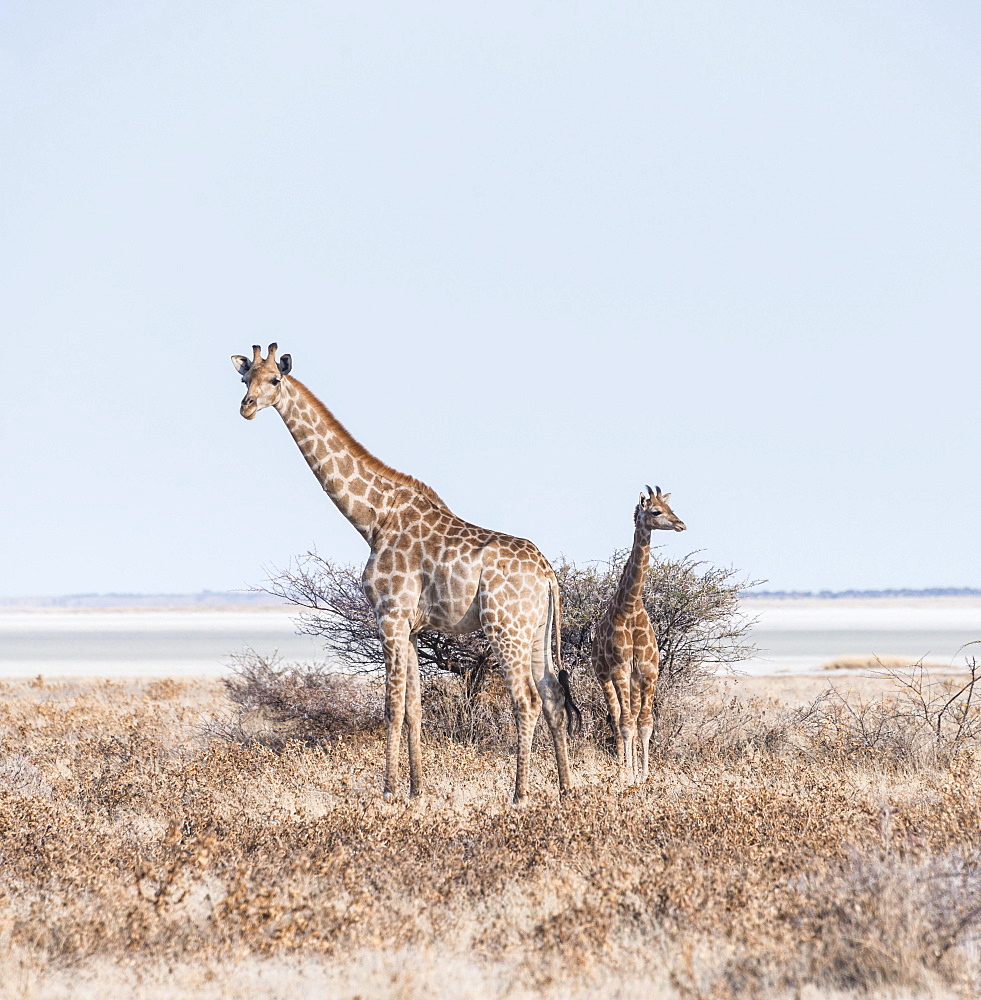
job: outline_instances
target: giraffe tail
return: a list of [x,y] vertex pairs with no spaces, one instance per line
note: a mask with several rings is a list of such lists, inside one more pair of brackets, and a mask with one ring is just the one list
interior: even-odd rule
[[565,668],[558,671],[557,678],[565,694],[565,707],[567,718],[567,729],[570,735],[575,735],[582,732],[583,724],[581,712],[574,702],[572,696],[569,675]]
[[[561,599],[557,581],[553,573],[550,581],[549,608],[550,625],[555,627],[557,679],[564,693],[564,704],[567,720],[567,729],[570,735],[581,733],[583,725],[581,712],[573,700],[569,674],[562,665],[562,632]],[[551,635],[546,639],[546,649],[550,651],[551,643]]]

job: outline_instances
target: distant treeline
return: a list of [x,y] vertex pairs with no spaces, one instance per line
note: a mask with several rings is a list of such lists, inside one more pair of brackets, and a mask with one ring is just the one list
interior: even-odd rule
[[981,596],[981,589],[960,587],[945,588],[861,590],[852,590],[832,591],[828,590],[814,591],[767,591],[755,590],[742,592],[740,596],[744,598],[779,598],[784,599],[807,598],[834,599],[857,598],[924,597]]
[[[109,608],[146,609],[155,608],[217,608],[234,606],[265,607],[283,606],[285,602],[262,592],[220,592],[204,591],[196,594],[143,594],[129,593],[81,594],[54,596],[0,597],[0,607],[12,608],[89,609]],[[981,588],[945,588],[819,591],[753,590],[743,591],[739,596],[745,599],[767,598],[774,599],[802,599],[807,598],[830,599],[912,597],[981,596]]]

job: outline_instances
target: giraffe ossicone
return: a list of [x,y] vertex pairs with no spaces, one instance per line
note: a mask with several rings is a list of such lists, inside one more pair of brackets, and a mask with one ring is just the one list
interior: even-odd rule
[[[318,398],[292,376],[292,358],[286,353],[276,360],[277,344],[271,344],[264,359],[259,346],[253,345],[253,357],[233,356],[232,361],[247,387],[239,412],[248,420],[264,407],[276,408],[323,490],[369,545],[371,551],[363,575],[364,593],[373,608],[385,656],[386,755],[383,794],[390,799],[397,790],[402,725],[407,729],[411,796],[422,793],[420,678],[415,636],[424,629],[458,635],[482,628],[500,662],[514,712],[518,736],[515,801],[523,800],[528,793],[532,736],[542,710],[552,736],[561,793],[572,787],[566,733],[577,713],[561,663],[561,603],[556,577],[548,561],[531,541],[472,525],[455,515],[429,486],[384,464],[357,442]],[[558,672],[553,669],[551,646],[554,634]]]
[[639,773],[641,782],[648,778],[650,740],[653,730],[653,707],[659,671],[660,656],[655,632],[643,602],[643,594],[649,566],[651,533],[655,530],[685,531],[686,527],[668,505],[671,494],[647,486],[647,492],[641,494],[634,511],[634,534],[632,546],[614,594],[598,621],[592,644],[591,657],[594,670],[604,693],[618,758],[629,782],[633,782]]

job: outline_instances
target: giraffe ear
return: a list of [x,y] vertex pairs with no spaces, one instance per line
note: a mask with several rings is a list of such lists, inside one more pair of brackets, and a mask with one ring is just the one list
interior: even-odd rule
[[278,368],[282,375],[287,375],[291,372],[292,365],[291,354],[283,354],[278,362]]
[[642,491],[639,495],[639,501],[640,505],[646,507],[649,502],[649,497],[644,493]]
[[242,375],[246,374],[251,367],[251,363],[245,356],[232,356],[231,360],[237,372]]
[[660,494],[659,497],[663,502],[667,503],[670,500],[671,494],[670,492],[665,494]]

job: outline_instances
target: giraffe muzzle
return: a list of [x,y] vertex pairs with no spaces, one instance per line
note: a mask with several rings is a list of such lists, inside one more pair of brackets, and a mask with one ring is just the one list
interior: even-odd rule
[[240,413],[243,418],[251,420],[256,415],[257,409],[257,405],[255,399],[247,398],[243,400],[240,409]]
[[686,531],[686,525],[682,521],[677,521],[674,525],[674,530],[677,532]]

